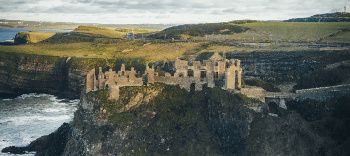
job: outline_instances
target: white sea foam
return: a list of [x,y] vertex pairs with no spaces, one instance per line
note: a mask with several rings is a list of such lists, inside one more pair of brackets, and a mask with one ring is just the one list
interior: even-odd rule
[[37,98],[44,97],[55,97],[55,96],[47,94],[40,94],[34,93],[30,93],[28,94],[24,94],[17,97],[15,98],[18,99],[24,99],[33,97]]
[[44,109],[43,112],[51,113],[60,112],[65,112],[69,111],[68,108],[46,108],[48,109]]
[[34,123],[32,122],[39,122],[43,121],[52,122],[64,121],[68,121],[71,119],[72,115],[67,115],[49,116],[37,115],[35,116],[20,116],[4,118],[0,119],[0,123],[10,123],[16,125],[29,125]]
[[[76,110],[76,106],[79,100],[69,100],[59,99],[55,96],[46,94],[40,94],[32,93],[30,94],[25,94],[13,99],[0,100],[0,149],[9,146],[24,146],[43,135],[49,134],[58,128],[62,123],[66,122],[70,122],[73,118],[74,111]],[[11,154],[0,153],[0,156],[4,155],[8,156]],[[27,155],[34,155],[34,153],[24,154]]]

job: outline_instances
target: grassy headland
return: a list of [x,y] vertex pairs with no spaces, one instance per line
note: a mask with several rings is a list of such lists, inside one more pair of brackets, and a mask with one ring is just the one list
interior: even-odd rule
[[[30,40],[29,44],[10,46],[0,46],[0,52],[7,52],[45,55],[56,56],[86,58],[101,58],[106,59],[129,58],[142,58],[149,62],[163,60],[171,60],[183,55],[197,55],[203,52],[226,52],[279,51],[299,51],[308,50],[308,46],[296,46],[295,43],[310,44],[320,43],[345,44],[350,44],[349,32],[350,24],[345,22],[329,23],[323,22],[319,23],[295,22],[268,22],[251,21],[247,22],[235,22],[189,25],[178,26],[159,31],[154,29],[134,28],[127,29],[121,28],[82,26],[80,26],[71,32],[65,33],[43,33],[33,32],[25,33],[24,37],[28,35]],[[129,41],[125,39],[128,32],[133,32],[137,35],[143,35],[147,40],[141,40]],[[171,38],[175,38],[176,42],[170,41]],[[160,39],[166,35],[166,40]]]

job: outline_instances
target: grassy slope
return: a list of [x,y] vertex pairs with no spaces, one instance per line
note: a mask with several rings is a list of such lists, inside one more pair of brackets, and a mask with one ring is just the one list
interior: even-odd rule
[[322,41],[325,41],[323,42],[334,43],[350,43],[350,31],[345,31],[347,32],[343,32],[334,36],[328,37]]
[[[322,40],[324,42],[350,43],[349,32],[345,31],[338,33],[340,29],[344,30],[350,28],[350,23],[313,23],[271,22],[255,22],[240,24],[238,25],[249,28],[246,32],[223,35],[211,35],[207,38],[198,36],[191,39],[197,40],[197,42],[170,43],[172,42],[156,43],[154,42],[150,44],[142,41],[121,41],[117,39],[122,37],[131,30],[125,29],[119,29],[103,28],[82,26],[76,29],[74,33],[68,34],[64,33],[60,35],[58,34],[50,38],[47,43],[43,43],[15,46],[0,46],[0,52],[11,52],[70,57],[91,58],[144,58],[148,61],[165,60],[170,60],[182,55],[190,53],[195,55],[199,52],[216,52],[247,51],[254,51],[258,50],[269,51],[277,50],[288,51],[305,50],[306,47],[284,46],[280,43],[297,42],[312,42]],[[219,43],[221,41],[263,42],[270,42],[274,43],[278,42],[278,44],[272,44],[266,47],[243,47],[231,46]],[[198,46],[202,43],[196,43],[204,40],[207,41],[216,41],[216,43],[207,44],[206,46]],[[155,30],[137,29],[133,29],[135,33],[146,33]],[[38,35],[35,40],[40,40]],[[205,32],[210,31],[205,29]]]
[[45,42],[35,44],[31,44],[11,46],[0,46],[0,52],[21,53],[68,57],[112,59],[119,58],[142,58],[146,61],[172,60],[181,55],[187,51],[197,47],[199,43],[185,43],[177,42],[177,43],[133,41],[120,40],[125,37],[126,33],[131,31],[136,34],[147,33],[154,31],[153,29],[142,29],[136,28],[132,29],[120,28],[116,29],[86,26],[81,26],[70,33],[58,33],[51,38],[47,39],[46,33],[38,33],[30,32],[35,40],[39,42],[39,38],[46,39]]
[[199,45],[196,43],[146,43],[139,41],[122,41],[115,44],[91,43],[87,42],[77,43],[53,44],[49,43],[44,43],[23,45],[13,46],[0,46],[0,52],[6,52],[21,53],[34,54],[54,56],[75,57],[88,58],[107,58],[105,59],[114,58],[143,58],[148,61],[169,60],[175,59],[176,57],[180,56],[188,50],[194,48]]
[[93,36],[98,36],[110,38],[125,38],[125,37],[128,32],[133,32],[136,34],[145,33],[149,33],[154,31],[156,30],[148,29],[128,29],[116,28],[118,29],[110,28],[94,27],[90,26],[80,26],[73,31],[76,32],[86,34]]
[[55,35],[57,33],[51,32],[22,32],[18,33],[15,39],[19,37],[20,38],[27,41],[27,43],[37,43],[47,39]]
[[150,36],[151,38],[162,39],[166,38],[167,39],[172,39],[170,38],[179,39],[185,39],[185,40],[193,37],[198,36],[204,37],[205,35],[218,34],[227,34],[240,33],[245,31],[249,29],[238,25],[230,23],[207,23],[205,24],[193,24],[181,25],[168,28],[161,31]]
[[[282,22],[256,22],[254,23],[239,24],[241,26],[249,28],[251,29],[242,33],[238,33],[230,35],[214,35],[209,37],[209,39],[222,40],[235,40],[245,42],[314,42],[333,34],[343,28],[350,28],[350,23],[308,23],[302,22],[304,23]],[[199,37],[196,39],[204,39],[203,37]]]

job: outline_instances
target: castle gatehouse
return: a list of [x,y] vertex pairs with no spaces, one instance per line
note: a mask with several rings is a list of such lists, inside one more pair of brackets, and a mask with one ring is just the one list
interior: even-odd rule
[[86,80],[86,93],[103,89],[108,89],[109,93],[109,98],[115,100],[119,99],[119,88],[126,86],[139,86],[156,83],[163,83],[169,85],[179,85],[180,87],[190,91],[192,85],[196,91],[202,90],[204,84],[211,88],[218,86],[225,90],[238,90],[241,88],[242,70],[240,60],[234,59],[229,60],[220,56],[217,52],[207,60],[189,62],[185,60],[176,59],[175,64],[175,73],[173,74],[165,72],[160,73],[155,70],[154,66],[150,67],[146,64],[146,69],[143,75],[138,77],[134,67],[127,71],[124,64],[122,64],[121,68],[117,73],[110,68],[109,71],[103,72],[100,66],[97,76],[95,69],[93,69],[87,73]]

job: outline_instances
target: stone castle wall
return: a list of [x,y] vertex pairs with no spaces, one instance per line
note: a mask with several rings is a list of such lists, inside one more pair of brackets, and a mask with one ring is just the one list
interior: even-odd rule
[[[234,90],[241,89],[241,80],[242,70],[240,60],[235,59],[229,60],[222,57],[216,52],[210,59],[202,62],[198,61],[190,62],[176,58],[175,65],[176,72],[173,75],[169,73],[165,73],[161,75],[152,67],[146,66],[145,74],[141,77],[137,77],[136,71],[132,67],[131,70],[126,70],[124,64],[122,65],[120,70],[117,72],[110,70],[104,73],[100,67],[97,76],[95,69],[93,69],[87,73],[86,80],[86,93],[102,89],[108,89],[110,94],[110,99],[115,99],[116,101],[119,97],[119,88],[125,86],[141,86],[145,84],[162,83],[170,85],[178,85],[182,88],[190,91],[192,85],[196,91],[200,91],[205,84],[211,88],[218,86],[226,90]],[[223,86],[219,86],[214,82],[219,81],[225,82]]]

